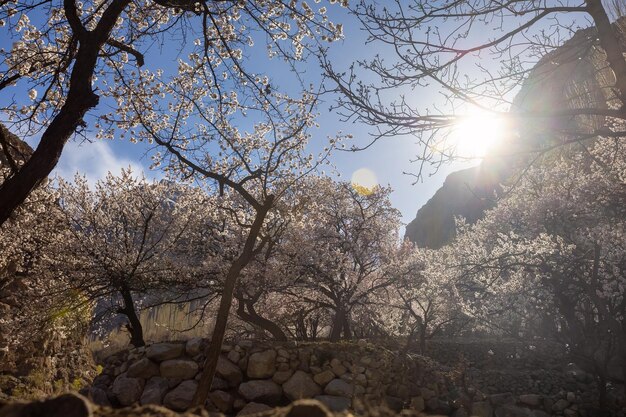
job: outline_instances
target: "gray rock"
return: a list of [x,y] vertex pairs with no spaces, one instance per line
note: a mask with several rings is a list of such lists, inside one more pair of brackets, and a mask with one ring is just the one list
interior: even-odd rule
[[[211,385],[211,389],[214,390],[225,390],[229,388],[229,386],[228,382],[223,379],[216,376],[213,380]],[[196,379],[198,379],[199,373],[196,377]]]
[[163,405],[177,411],[184,411],[190,406],[198,386],[197,382],[193,380],[187,380],[182,382],[174,389],[165,395],[163,401]]
[[106,406],[110,407],[111,405],[110,400],[109,400],[105,390],[99,387],[90,387],[88,393],[88,397],[94,404],[102,406]]
[[113,380],[111,376],[103,373],[95,377],[92,384],[94,386],[99,386],[105,388],[109,387],[112,384]]
[[152,404],[161,405],[162,403],[163,397],[169,388],[169,383],[165,378],[159,377],[151,377],[147,382],[140,399],[140,404],[143,405]]
[[159,362],[165,360],[178,358],[182,355],[185,348],[185,345],[181,343],[157,343],[149,346],[146,350],[146,357]]
[[276,368],[275,364],[277,355],[275,350],[271,349],[266,351],[251,354],[248,359],[247,370],[246,372],[249,378],[256,379],[271,378],[275,372]]
[[397,413],[399,413],[403,408],[404,403],[402,399],[397,397],[391,396],[385,396],[385,402],[389,408]]
[[354,390],[354,386],[341,379],[334,379],[329,382],[326,386],[324,390],[325,394],[346,397],[350,398],[353,394]]
[[345,397],[328,395],[319,395],[314,398],[319,401],[331,410],[337,412],[344,411],[350,408],[351,400]]
[[426,409],[432,412],[437,412],[440,407],[440,403],[439,398],[435,397],[433,397],[426,401]]
[[228,353],[227,358],[232,362],[238,364],[238,363],[241,359],[241,353],[235,350],[233,350]]
[[292,401],[303,398],[312,398],[322,393],[321,388],[314,381],[309,374],[303,371],[299,370],[294,373],[294,374],[287,382],[283,384],[283,389],[288,399]]
[[510,392],[505,392],[507,393],[502,393],[490,395],[489,398],[490,402],[495,406],[506,405],[514,405],[515,403],[515,399],[512,393]]
[[495,417],[534,417],[534,414],[532,410],[512,405],[504,405],[495,409]]
[[127,377],[134,377],[139,378],[148,379],[154,376],[159,376],[159,366],[154,362],[147,358],[143,358],[129,366],[127,373]]
[[340,377],[346,373],[347,372],[347,368],[341,364],[342,363],[338,361],[336,362],[331,362],[331,367],[332,371],[336,376]]
[[278,384],[282,384],[281,385],[287,381],[293,375],[293,371],[289,370],[285,371],[277,371],[272,378],[272,380]]
[[535,394],[524,394],[526,395],[521,395],[518,397],[519,403],[530,406],[536,407],[541,405],[542,403],[543,398],[541,395]]
[[413,397],[411,400],[411,408],[414,410],[419,411],[423,411],[425,408],[425,403],[423,398],[418,396],[419,397]]
[[424,387],[420,389],[421,397],[425,399],[426,401],[436,396],[435,392],[425,387]]
[[182,359],[174,359],[161,362],[160,367],[160,373],[162,377],[171,378],[186,379],[190,379],[194,378],[198,371],[198,364],[194,361]]
[[191,357],[193,357],[203,352],[203,339],[201,338],[192,338],[187,341],[185,347],[186,354]]
[[233,396],[226,392],[219,390],[210,393],[209,397],[212,403],[216,406],[218,410],[224,413],[227,413],[231,411],[233,407],[234,400]]
[[469,417],[468,413],[467,412],[464,408],[459,408],[453,412],[452,417]]
[[566,409],[569,405],[569,402],[565,399],[560,399],[554,403],[552,407],[552,410],[555,411],[562,411]]
[[313,377],[314,381],[319,385],[323,387],[325,386],[331,381],[335,378],[335,374],[330,370],[326,370],[322,372],[317,374]]
[[182,380],[183,379],[177,378],[166,378],[166,381],[167,379],[169,389],[172,389],[176,387]]
[[218,360],[216,372],[218,376],[227,381],[231,387],[237,386],[241,383],[243,379],[243,375],[239,367],[226,359],[224,357],[220,356]]
[[471,415],[478,417],[493,417],[493,409],[490,403],[486,401],[482,401],[480,402],[475,402],[472,404]]
[[251,402],[247,404],[242,408],[237,415],[237,417],[252,414],[256,414],[264,411],[271,410],[272,408],[265,404],[255,403],[256,402]]
[[123,374],[115,378],[112,388],[113,393],[123,407],[133,404],[139,400],[143,390],[144,384],[143,380],[138,378],[130,378]]
[[264,380],[253,380],[240,384],[238,391],[247,401],[258,402],[275,405],[281,400],[283,390],[279,385],[272,381]]

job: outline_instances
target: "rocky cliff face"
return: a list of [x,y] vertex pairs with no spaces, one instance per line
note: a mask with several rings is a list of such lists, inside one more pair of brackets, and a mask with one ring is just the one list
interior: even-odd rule
[[495,162],[488,164],[484,163],[479,166],[455,172],[448,176],[443,185],[427,203],[418,211],[415,219],[406,226],[406,237],[419,246],[437,249],[449,242],[455,236],[455,217],[464,217],[470,224],[481,218],[485,210],[495,205],[496,192],[505,176],[504,168]]
[[[504,148],[514,157],[506,157],[494,153],[484,160],[479,166],[455,172],[449,175],[443,185],[435,194],[418,212],[414,220],[407,225],[405,237],[422,247],[438,248],[449,242],[455,236],[454,217],[464,217],[470,224],[481,218],[485,210],[494,206],[497,193],[510,177],[525,167],[538,151],[571,139],[571,131],[588,133],[606,124],[603,117],[561,115],[550,117],[524,118],[513,129],[516,134]],[[614,76],[608,67],[603,50],[599,47],[595,27],[579,31],[567,42],[541,59],[533,69],[523,84],[512,105],[510,112],[514,120],[517,113],[528,112],[544,115],[554,110],[596,107],[605,108],[615,100],[612,87],[615,81]],[[626,53],[626,18],[622,18],[614,24],[616,31],[624,41],[624,49]]]

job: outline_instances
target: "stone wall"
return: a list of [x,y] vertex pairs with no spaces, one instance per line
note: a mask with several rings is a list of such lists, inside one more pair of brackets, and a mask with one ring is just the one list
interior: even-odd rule
[[561,370],[568,362],[568,358],[561,346],[553,343],[543,342],[522,343],[514,340],[488,339],[436,339],[428,341],[426,355],[445,365],[454,367],[463,359],[470,367],[488,370],[493,369],[497,370],[508,369],[525,370],[546,369]]
[[[549,415],[594,416],[587,411],[579,391],[560,391],[552,396],[533,392],[517,395],[509,392],[489,394],[470,386],[460,389],[459,376],[454,369],[442,366],[431,360],[420,356],[400,357],[392,351],[363,342],[330,344],[326,343],[306,344],[241,341],[223,346],[207,407],[231,415],[242,415],[283,405],[300,398],[315,398],[335,411],[349,409],[359,412],[371,406],[385,404],[394,411],[409,410],[458,417],[473,415],[480,417],[509,416],[543,417]],[[124,406],[135,404],[161,404],[174,410],[183,410],[188,407],[196,390],[204,358],[203,352],[208,341],[200,339],[192,339],[186,342],[157,343],[143,348],[120,352],[106,359],[102,373],[93,382],[93,386],[86,392],[94,402],[105,405]]]

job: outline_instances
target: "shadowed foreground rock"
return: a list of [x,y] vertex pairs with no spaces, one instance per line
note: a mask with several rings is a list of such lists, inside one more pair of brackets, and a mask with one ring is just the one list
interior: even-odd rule
[[[179,413],[160,406],[152,405],[131,407],[116,409],[94,405],[84,397],[77,394],[65,394],[59,397],[28,403],[22,402],[0,403],[0,417],[195,417],[223,417],[223,414],[210,412],[203,409],[198,409]],[[340,414],[332,414],[321,402],[314,400],[299,400],[286,407],[270,409],[249,415],[257,417],[332,417]]]

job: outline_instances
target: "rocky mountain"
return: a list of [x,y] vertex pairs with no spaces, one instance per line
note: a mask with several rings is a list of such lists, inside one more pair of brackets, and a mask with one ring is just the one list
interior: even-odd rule
[[406,237],[421,247],[439,248],[451,240],[455,234],[455,217],[462,217],[472,223],[481,218],[485,210],[495,205],[496,193],[505,175],[501,165],[495,162],[489,163],[484,163],[478,166],[454,172],[448,176],[442,186],[426,204],[419,209],[414,220],[409,223],[406,228]]
[[[494,152],[475,167],[454,172],[447,177],[443,185],[426,204],[419,209],[414,220],[407,225],[405,237],[422,247],[438,248],[449,242],[455,235],[455,217],[464,217],[470,224],[481,218],[485,210],[495,205],[498,192],[507,181],[527,167],[537,154],[551,147],[572,140],[571,132],[588,133],[606,124],[604,118],[596,116],[563,114],[549,117],[543,116],[554,110],[597,107],[606,108],[615,99],[612,87],[615,82],[614,76],[608,67],[605,54],[599,45],[595,28],[588,28],[579,31],[568,41],[542,58],[530,72],[513,102],[510,110],[513,134],[507,143]],[[613,24],[622,40],[626,53],[626,18],[622,18]],[[520,112],[531,112],[539,116],[532,118],[515,118]]]

